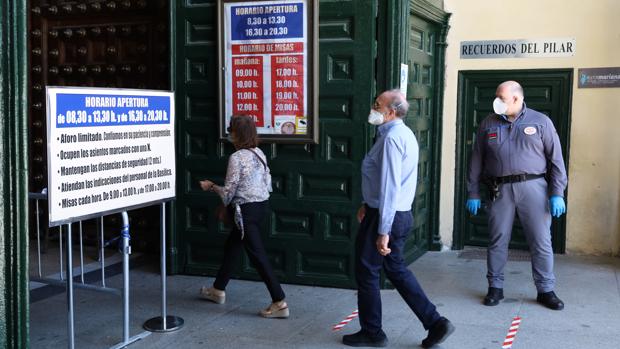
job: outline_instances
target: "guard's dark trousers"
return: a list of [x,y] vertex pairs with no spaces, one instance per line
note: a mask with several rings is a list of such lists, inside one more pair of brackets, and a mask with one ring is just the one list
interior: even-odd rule
[[409,231],[413,224],[413,218],[410,211],[397,212],[394,219],[390,236],[389,246],[391,253],[385,257],[380,255],[376,246],[376,241],[378,237],[378,226],[380,218],[379,210],[366,206],[366,214],[360,225],[356,243],[356,268],[355,272],[358,285],[358,299],[359,319],[361,328],[371,334],[377,334],[382,329],[382,313],[379,282],[381,268],[383,267],[387,277],[427,330],[433,326],[440,317],[434,304],[430,302],[415,277],[405,264],[403,257],[405,242]]
[[258,272],[267,287],[273,302],[277,302],[283,300],[285,296],[280,284],[275,275],[269,261],[260,236],[260,227],[265,217],[267,206],[267,201],[262,202],[253,202],[240,205],[242,213],[244,230],[245,234],[243,239],[241,239],[241,232],[235,225],[230,233],[226,242],[223,261],[213,286],[217,289],[224,290],[229,282],[233,268],[239,256],[242,246],[244,247],[252,265]]

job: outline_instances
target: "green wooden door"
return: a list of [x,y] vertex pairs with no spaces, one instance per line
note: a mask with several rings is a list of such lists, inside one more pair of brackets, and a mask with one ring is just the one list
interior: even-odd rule
[[[354,287],[353,262],[356,226],[355,213],[361,201],[360,163],[370,143],[370,134],[366,119],[374,95],[376,19],[376,0],[319,1],[319,100],[320,140],[318,145],[263,144],[261,148],[267,154],[272,173],[274,190],[270,200],[270,209],[263,232],[263,240],[275,270],[282,282],[347,287]],[[176,18],[176,79],[178,159],[177,198],[175,218],[176,270],[184,273],[213,275],[219,266],[227,231],[214,220],[213,211],[219,201],[215,195],[200,191],[198,179],[211,178],[222,184],[228,155],[233,151],[229,144],[218,141],[217,58],[217,1],[199,0],[177,1]],[[236,276],[253,279],[258,277],[245,255]]]
[[[511,71],[481,71],[461,72],[459,80],[459,133],[457,138],[458,148],[458,164],[455,233],[455,248],[461,248],[465,245],[487,246],[488,240],[486,207],[489,203],[485,186],[481,187],[482,209],[477,216],[470,216],[463,207],[466,197],[466,175],[473,144],[473,139],[479,124],[492,110],[492,102],[495,97],[496,87],[502,82],[508,80],[518,81],[524,87],[525,102],[528,107],[539,111],[550,117],[558,132],[566,165],[568,169],[568,146],[570,119],[570,100],[572,84],[572,70],[513,70]],[[553,219],[551,228],[554,252],[563,253],[565,248],[565,215],[558,219]],[[510,248],[527,249],[527,245],[523,234],[522,227],[517,217],[514,224]]]
[[436,52],[436,40],[438,36],[439,26],[412,14],[409,19],[408,44],[407,50],[408,56],[407,64],[409,68],[407,97],[410,107],[405,123],[414,131],[419,145],[418,181],[413,210],[414,216],[414,226],[406,245],[407,256],[408,260],[427,251],[431,234],[431,227],[433,200],[433,182],[438,179],[434,176],[436,143],[434,130],[437,122],[437,113],[434,103],[436,78],[435,73],[437,59]]
[[0,203],[2,218],[0,226],[0,265],[0,289],[0,348],[29,348],[29,253],[28,202],[28,155],[29,150],[28,135],[28,95],[27,82],[29,62],[28,54],[27,1],[10,1],[0,0],[0,84],[0,138],[4,141],[0,142],[0,194],[3,199]]

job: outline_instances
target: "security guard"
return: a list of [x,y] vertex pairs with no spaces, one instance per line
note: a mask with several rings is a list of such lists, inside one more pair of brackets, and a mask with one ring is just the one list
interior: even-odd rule
[[564,304],[554,293],[553,255],[550,230],[551,216],[560,217],[566,210],[563,196],[567,183],[567,178],[558,135],[552,121],[544,114],[528,108],[524,102],[523,89],[516,81],[506,81],[498,86],[493,104],[494,113],[483,120],[479,127],[472,153],[467,182],[468,196],[466,206],[471,215],[476,215],[481,205],[479,183],[484,180],[490,188],[489,223],[490,241],[487,252],[487,277],[489,285],[488,293],[484,299],[484,305],[496,306],[503,297],[504,267],[507,261],[508,248],[515,212],[519,215],[531,253],[533,277],[538,292],[537,301],[550,309],[559,310],[564,309]]

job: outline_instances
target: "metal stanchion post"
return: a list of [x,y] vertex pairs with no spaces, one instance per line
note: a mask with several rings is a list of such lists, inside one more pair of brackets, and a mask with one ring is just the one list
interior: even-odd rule
[[166,237],[165,202],[160,205],[161,207],[160,230],[161,234],[160,239],[161,249],[160,253],[161,283],[162,290],[161,299],[162,316],[152,318],[146,321],[143,326],[147,330],[153,332],[171,332],[179,329],[184,325],[184,320],[177,316],[167,315],[166,302],[166,296],[167,292],[166,285]]
[[[34,200],[35,202],[36,225],[37,243],[37,267],[38,277],[42,278],[41,250],[41,237],[40,210],[39,200],[47,200],[47,188],[44,188],[41,193],[37,193],[29,192],[28,194],[29,200]],[[61,271],[62,269],[62,253],[60,253],[61,265]],[[62,245],[59,250],[62,251]],[[62,240],[58,243],[62,244]]]
[[122,242],[123,266],[123,340],[126,344],[129,340],[129,256],[131,252],[129,242],[129,223],[128,216],[126,212],[122,212],[123,221],[123,225],[121,234]]
[[68,319],[68,348],[73,349],[75,345],[74,340],[74,308],[73,285],[72,255],[72,239],[71,222],[67,226],[67,235],[66,239],[67,245],[66,249],[67,279],[66,286],[67,284]]
[[145,332],[130,338],[129,335],[129,255],[131,254],[129,226],[129,220],[127,212],[123,210],[122,215],[123,226],[121,234],[123,261],[123,342],[122,342],[110,348],[115,349],[124,348],[130,344],[143,338],[151,334],[149,332]]
[[39,206],[39,200],[37,199],[36,198],[35,202],[36,220],[37,232],[37,236],[38,268],[38,277],[42,277],[41,256],[40,235],[40,227]]
[[79,221],[79,233],[80,253],[80,269],[81,283],[83,284],[85,283],[84,276],[84,267],[83,246],[83,238],[82,221]]
[[101,278],[102,286],[106,288],[105,279],[105,259],[104,252],[105,254],[104,246],[105,242],[104,237],[104,220],[103,216],[101,216],[100,227],[100,239],[101,237],[100,246],[100,254],[101,274]]
[[59,249],[60,273],[60,280],[64,280],[63,271],[63,264],[62,260],[63,256],[63,249],[62,245],[63,241],[62,226],[61,224],[59,227]]

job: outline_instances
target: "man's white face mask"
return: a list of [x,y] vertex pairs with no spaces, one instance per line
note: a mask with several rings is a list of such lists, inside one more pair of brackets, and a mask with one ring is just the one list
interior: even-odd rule
[[373,125],[379,125],[383,124],[384,120],[384,115],[381,113],[373,109],[372,109],[368,117],[368,122]]
[[498,97],[497,96],[493,102],[493,109],[496,114],[500,115],[504,115],[508,109],[508,105],[504,102]]

